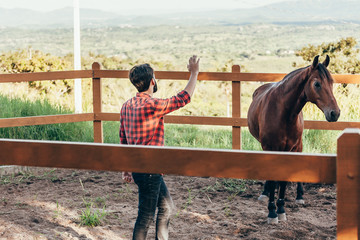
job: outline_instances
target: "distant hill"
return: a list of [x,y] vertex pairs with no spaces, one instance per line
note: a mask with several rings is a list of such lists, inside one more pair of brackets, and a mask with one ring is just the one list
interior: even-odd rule
[[[154,16],[122,16],[112,12],[107,12],[94,9],[81,9],[80,13],[81,17],[81,23],[83,27],[109,26],[146,25],[226,25],[256,23],[276,23],[281,24],[292,23],[333,22],[360,22],[360,2],[357,0],[291,0],[250,9],[242,9],[211,11],[187,12],[166,14],[162,14]],[[47,12],[43,12],[25,9],[8,9],[0,8],[0,27],[25,27],[29,26],[36,27],[71,27],[73,23],[73,12],[72,8],[65,8]]]
[[249,9],[235,9],[231,11],[215,11],[207,16],[215,19],[222,20],[222,24],[234,24],[261,22],[268,23],[292,23],[315,22],[323,22],[327,21],[338,22],[351,21],[356,22],[360,21],[360,1],[356,0],[298,0],[296,1],[286,1],[257,8]]
[[[27,26],[50,27],[65,27],[72,26],[73,22],[73,9],[69,7],[47,12],[36,11],[27,9],[8,9],[0,8],[0,26],[17,27]],[[104,23],[106,20],[118,18],[119,17],[117,14],[94,9],[81,9],[81,19],[82,23],[92,25],[90,24]]]

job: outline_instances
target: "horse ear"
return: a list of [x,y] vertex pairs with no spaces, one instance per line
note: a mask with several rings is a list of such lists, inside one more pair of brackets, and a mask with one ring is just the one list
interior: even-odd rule
[[330,62],[330,57],[327,55],[325,60],[322,64],[326,67],[328,67],[328,66]]
[[317,55],[314,59],[312,64],[312,68],[315,69],[316,69],[317,66],[319,61],[319,55]]

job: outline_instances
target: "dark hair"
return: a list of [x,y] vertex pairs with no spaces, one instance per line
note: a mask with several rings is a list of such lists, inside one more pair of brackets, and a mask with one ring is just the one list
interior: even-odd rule
[[151,80],[152,79],[154,74],[154,70],[152,68],[149,64],[141,64],[143,65],[138,65],[133,67],[130,71],[129,74],[129,78],[132,84],[137,88],[138,92],[143,92],[149,89],[150,84]]

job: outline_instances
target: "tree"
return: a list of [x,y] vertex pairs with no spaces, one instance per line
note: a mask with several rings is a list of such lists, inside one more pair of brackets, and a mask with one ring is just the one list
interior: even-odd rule
[[[301,56],[306,62],[310,64],[313,60],[316,55],[320,55],[324,60],[327,54],[330,58],[331,59],[329,67],[330,72],[336,74],[341,74],[348,73],[353,74],[360,73],[360,63],[359,56],[360,50],[356,48],[357,43],[356,39],[352,37],[347,37],[349,38],[344,38],[337,42],[325,43],[317,46],[311,45],[306,46],[308,47],[303,47],[300,51],[296,52],[296,56]],[[297,64],[293,63],[293,67],[302,67],[301,65],[297,66]]]
[[[17,73],[40,72],[57,71],[68,70],[72,68],[72,63],[61,57],[56,56],[46,53],[44,53],[38,50],[34,50],[30,47],[22,50],[8,52],[0,54],[0,73]],[[65,80],[61,81],[39,81],[29,82],[29,86],[38,89],[40,93],[46,94],[52,91],[56,91],[62,94],[67,94],[71,92],[72,88],[69,81]]]
[[[70,53],[64,56],[57,56],[27,47],[29,48],[0,53],[0,73],[23,73],[38,72],[61,71],[73,70],[73,53]],[[129,69],[133,66],[141,63],[148,62],[157,70],[170,70],[174,68],[171,62],[154,61],[150,59],[139,59],[135,60],[128,58],[123,58],[120,56],[108,56],[100,54],[97,55],[89,51],[88,55],[82,56],[82,69],[86,70],[91,69],[92,63],[96,61],[102,65],[102,69],[121,70]],[[72,108],[73,104],[72,93],[74,86],[74,81],[71,79],[65,79],[63,80],[37,81],[28,82],[29,89],[30,88],[36,89],[41,98],[53,99],[58,104],[61,98],[62,105]],[[82,87],[85,92],[91,91],[91,81],[88,79],[82,82]]]

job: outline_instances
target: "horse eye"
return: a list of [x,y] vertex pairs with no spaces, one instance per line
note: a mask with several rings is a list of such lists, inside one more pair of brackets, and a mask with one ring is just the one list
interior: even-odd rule
[[321,88],[321,84],[317,81],[316,80],[314,84],[315,88],[320,89]]

